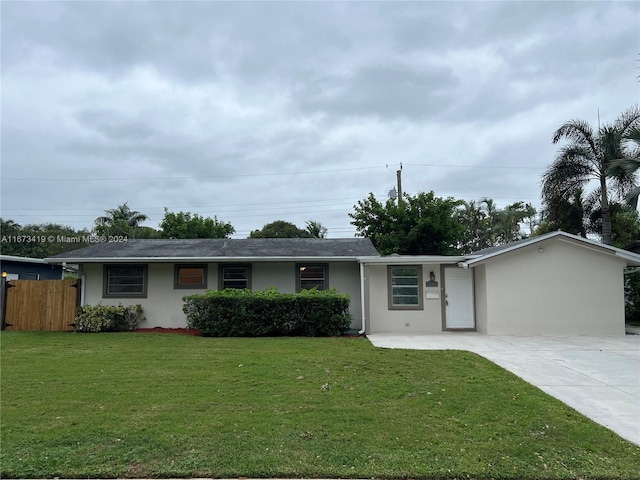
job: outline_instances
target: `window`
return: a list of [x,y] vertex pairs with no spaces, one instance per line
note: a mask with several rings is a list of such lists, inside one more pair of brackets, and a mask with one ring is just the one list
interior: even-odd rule
[[104,297],[133,297],[146,298],[147,294],[147,265],[104,265],[103,298]]
[[389,295],[389,309],[422,309],[422,268],[418,266],[388,266]]
[[319,290],[324,290],[328,288],[328,264],[296,264],[296,291],[315,288]]
[[187,289],[192,288],[205,289],[207,286],[207,265],[175,265],[174,288],[179,289]]
[[251,267],[248,265],[229,265],[227,266],[222,266],[220,270],[220,289],[223,290],[227,288],[246,289],[251,289]]

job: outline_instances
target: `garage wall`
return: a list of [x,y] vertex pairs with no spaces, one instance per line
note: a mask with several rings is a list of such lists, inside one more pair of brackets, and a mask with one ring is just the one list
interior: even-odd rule
[[480,265],[474,269],[474,287],[476,331],[480,333],[487,333],[487,296],[486,271],[486,265]]
[[[367,284],[366,289],[368,293],[367,300],[367,323],[366,332],[370,334],[375,333],[413,334],[442,333],[442,305],[440,299],[427,299],[424,284],[429,278],[429,273],[433,270],[441,287],[443,282],[440,276],[440,264],[421,265],[423,281],[422,288],[423,310],[390,310],[388,303],[388,290],[387,265],[381,264],[368,264],[366,268],[365,275]],[[436,289],[428,289],[433,292]]]
[[493,335],[556,335],[561,336],[584,335],[594,336],[607,335],[624,335],[623,269],[626,262],[607,252],[554,238],[489,259],[484,265],[484,286],[482,278],[482,270],[477,270],[476,288],[486,291],[481,301],[478,289],[476,296],[481,314],[478,323],[486,325],[486,333]]

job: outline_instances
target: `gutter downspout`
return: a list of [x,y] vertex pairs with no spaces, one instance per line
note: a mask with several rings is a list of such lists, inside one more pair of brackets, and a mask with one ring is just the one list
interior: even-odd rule
[[357,333],[360,335],[364,335],[366,328],[366,317],[365,310],[366,312],[365,299],[365,281],[364,270],[365,264],[360,262],[360,290],[361,312],[361,317],[362,329]]
[[84,306],[85,304],[86,282],[86,275],[83,267],[81,264],[80,269],[80,281],[81,279],[80,286],[81,289],[80,294],[80,306]]

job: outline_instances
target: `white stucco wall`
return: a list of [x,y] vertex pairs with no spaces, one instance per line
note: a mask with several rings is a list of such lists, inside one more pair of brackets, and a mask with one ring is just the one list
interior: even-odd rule
[[487,333],[487,294],[486,269],[485,265],[481,265],[474,269],[474,285],[475,311],[476,331],[482,333]]
[[[442,282],[440,276],[440,264],[417,265],[422,268],[423,283],[422,288],[423,310],[395,310],[389,309],[388,300],[388,288],[387,265],[381,264],[368,264],[365,273],[367,283],[368,301],[366,333],[375,333],[420,334],[443,332],[441,299],[426,299],[426,291],[440,293]],[[426,289],[424,285],[432,270],[435,274],[440,287]]]
[[[170,263],[148,264],[148,275],[147,298],[103,298],[103,264],[83,264],[85,276],[84,287],[84,304],[121,305],[142,304],[146,320],[140,328],[166,327],[171,328],[183,328],[187,326],[186,318],[182,310],[184,296],[199,293],[205,293],[206,289],[174,289],[174,264]],[[361,329],[360,281],[358,264],[354,262],[329,262],[329,286],[349,295],[351,299],[352,328]],[[284,293],[295,292],[295,263],[281,262],[266,262],[252,264],[252,290],[262,290],[272,286]],[[218,264],[212,263],[208,264],[208,279],[207,290],[217,290],[219,285]]]
[[[625,261],[610,254],[590,248],[586,248],[560,239],[554,238],[490,259],[484,265],[484,280],[480,267],[476,267],[476,297],[479,327],[486,324],[486,333],[493,335],[552,335],[562,336],[585,335],[595,336],[606,335],[624,335],[623,269]],[[479,299],[482,289],[486,293]]]

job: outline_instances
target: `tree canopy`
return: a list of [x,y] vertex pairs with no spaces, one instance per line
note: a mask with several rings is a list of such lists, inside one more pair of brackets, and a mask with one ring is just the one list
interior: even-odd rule
[[0,249],[2,254],[33,258],[45,258],[89,245],[81,240],[90,237],[90,233],[87,229],[76,230],[71,227],[52,223],[20,225],[9,219],[0,219],[1,244]]
[[[640,125],[636,125],[628,130],[626,134],[622,136],[627,148],[622,153],[627,155],[612,162],[609,172],[613,177],[627,176],[632,176],[640,167]],[[640,195],[640,186],[635,186],[626,193],[625,201],[632,209],[636,209],[638,204],[638,199]]]
[[545,200],[543,211],[541,213],[541,222],[535,232],[538,235],[558,230],[581,236],[586,238],[587,231],[585,223],[585,214],[583,195],[583,190],[578,188],[570,198],[561,198],[550,200]]
[[112,209],[105,210],[106,215],[95,218],[95,232],[101,236],[124,236],[132,238],[136,238],[136,234],[140,224],[148,219],[147,215],[141,213],[137,211],[131,210],[126,201],[124,204]]
[[282,220],[278,220],[262,226],[262,229],[252,231],[249,236],[249,238],[310,238],[311,236],[308,230],[300,229],[293,223]]
[[457,219],[464,227],[462,238],[459,249],[461,253],[469,253],[490,247],[507,243],[523,238],[527,234],[522,231],[521,226],[524,222],[529,224],[529,233],[533,231],[537,212],[531,204],[520,201],[507,206],[503,209],[498,209],[493,199],[485,198],[479,202],[473,201],[468,202],[463,201],[457,212]]
[[325,227],[318,221],[311,220],[306,222],[306,230],[309,234],[310,237],[315,238],[326,238],[328,231],[329,230]]
[[355,212],[348,214],[352,219],[351,223],[356,227],[357,235],[371,239],[377,250],[382,254],[444,255],[458,253],[463,237],[464,226],[456,219],[456,210],[463,202],[452,198],[437,198],[433,192],[426,193],[422,192],[414,196],[404,193],[402,201],[395,202],[389,198],[383,205],[371,192],[367,198],[358,202],[354,207]]
[[193,214],[189,212],[170,212],[165,207],[163,220],[160,224],[161,231],[159,233],[160,238],[194,239],[197,238],[228,238],[235,232],[235,228],[229,223],[218,220],[217,216],[205,218],[197,214]]
[[573,119],[567,122],[557,129],[553,136],[553,144],[567,139],[567,144],[561,147],[555,159],[542,176],[542,196],[547,205],[571,198],[580,189],[584,189],[591,180],[597,180],[600,194],[600,207],[602,211],[602,242],[608,245],[612,244],[610,200],[611,189],[620,196],[628,195],[637,186],[633,170],[622,168],[612,168],[617,160],[633,157],[635,153],[629,151],[629,146],[625,141],[636,127],[640,126],[640,108],[634,106],[621,114],[613,124],[604,124],[595,131],[586,121]]

